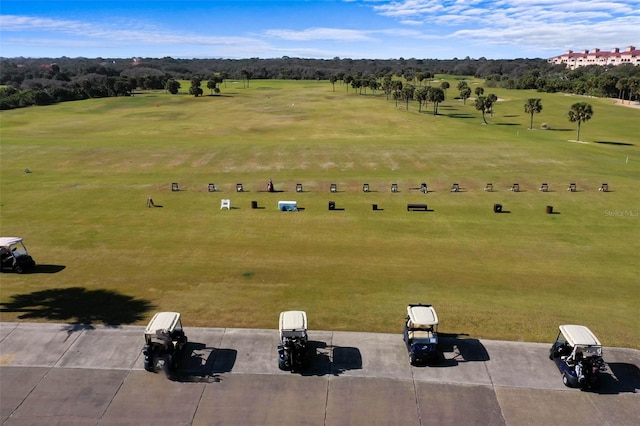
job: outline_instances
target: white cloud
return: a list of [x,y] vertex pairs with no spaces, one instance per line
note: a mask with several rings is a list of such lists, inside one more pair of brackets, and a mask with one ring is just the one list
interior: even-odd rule
[[401,25],[410,25],[414,28],[421,22],[426,33],[418,38],[439,36],[445,39],[459,39],[474,45],[505,45],[518,46],[523,49],[541,51],[556,51],[560,48],[577,48],[589,40],[589,44],[596,44],[606,49],[623,44],[640,44],[640,0],[571,0],[563,2],[556,0],[457,0],[453,1],[439,0],[396,0],[370,6],[380,15],[393,18]]
[[[6,15],[0,15],[0,27],[7,32],[32,32],[54,34],[61,34],[82,37],[81,41],[62,39],[56,42],[69,47],[80,45],[88,46],[92,44],[112,47],[129,45],[133,42],[140,45],[192,45],[218,46],[235,46],[248,45],[258,48],[265,49],[269,47],[267,43],[255,38],[233,36],[229,37],[213,36],[203,36],[150,28],[146,28],[142,25],[128,24],[119,26],[113,25],[93,24],[79,21],[67,20],[58,20],[26,16]],[[27,44],[27,38],[22,38],[23,42]],[[48,38],[54,40],[56,35]],[[41,36],[40,40],[48,39]]]
[[300,31],[281,29],[273,29],[265,31],[264,34],[269,37],[277,38],[287,40],[301,41],[320,40],[353,41],[371,41],[373,40],[366,31],[332,28],[309,28]]

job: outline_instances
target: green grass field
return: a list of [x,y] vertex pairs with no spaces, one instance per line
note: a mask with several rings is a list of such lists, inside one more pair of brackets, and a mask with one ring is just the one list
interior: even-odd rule
[[[145,324],[156,310],[180,310],[186,326],[276,328],[280,310],[301,309],[308,311],[311,329],[400,333],[407,302],[432,303],[440,313],[440,331],[493,339],[551,342],[560,323],[587,324],[606,345],[640,348],[640,273],[640,110],[612,104],[613,100],[486,88],[501,99],[485,126],[472,101],[457,101],[454,79],[437,116],[418,112],[417,104],[397,106],[382,95],[359,95],[342,85],[325,82],[251,81],[248,89],[236,81],[223,84],[221,96],[195,97],[148,92],[128,98],[97,99],[0,113],[1,169],[1,235],[22,237],[45,274],[2,274],[0,320],[49,320]],[[581,143],[576,143],[576,126],[565,118],[571,104],[583,100],[592,104],[595,116],[582,126]],[[541,97],[544,110],[533,118],[535,130],[528,130],[530,116],[522,111],[528,97]],[[277,212],[277,200],[296,200],[303,211],[292,213]],[[406,212],[406,203],[425,202],[433,212]],[[230,198],[235,210],[220,210],[220,198]],[[272,178],[278,193],[264,193],[268,179]],[[493,214],[493,203],[501,203],[509,213]],[[424,181],[432,192],[425,195],[414,189]],[[448,192],[454,181],[464,189],[461,193]],[[208,193],[207,184],[215,183],[222,192]],[[147,196],[163,208],[146,208]],[[606,181],[611,191],[603,194],[596,189]],[[246,193],[235,193],[235,183],[243,183]],[[344,210],[327,211],[329,200]],[[549,184],[550,192],[537,191],[543,181]],[[513,182],[520,184],[520,193],[508,191]],[[181,192],[171,192],[172,181],[180,184]],[[295,183],[303,183],[304,193],[295,193]],[[369,183],[372,192],[362,193],[362,183]],[[329,193],[330,183],[337,183],[338,193]],[[399,193],[390,193],[391,183],[398,183]],[[579,192],[565,191],[575,181]],[[482,190],[491,181],[494,193]],[[253,200],[265,209],[250,209]],[[544,213],[549,204],[557,214]],[[374,202],[383,210],[371,211]]]

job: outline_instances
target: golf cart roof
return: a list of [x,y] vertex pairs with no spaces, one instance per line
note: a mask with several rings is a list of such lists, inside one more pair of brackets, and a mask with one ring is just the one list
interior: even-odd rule
[[280,330],[300,330],[306,330],[307,326],[307,319],[306,312],[302,311],[285,311],[281,312],[279,322]]
[[434,308],[430,305],[409,305],[407,308],[408,317],[412,327],[419,328],[427,328],[438,324],[438,317]]
[[145,334],[155,334],[157,330],[167,330],[172,332],[180,322],[180,313],[174,312],[157,312],[154,316],[149,323],[145,330]]
[[597,338],[587,327],[580,325],[560,325],[559,328],[562,335],[566,338],[568,343],[572,346],[601,346],[600,342]]
[[0,237],[0,247],[7,247],[13,244],[19,243],[23,241],[23,238],[19,237]]

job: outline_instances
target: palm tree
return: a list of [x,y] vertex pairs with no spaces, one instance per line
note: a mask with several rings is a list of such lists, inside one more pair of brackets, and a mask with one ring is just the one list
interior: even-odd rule
[[431,88],[429,87],[420,87],[416,89],[414,96],[417,101],[418,101],[419,105],[419,112],[421,112],[422,106],[423,103],[427,101],[427,99],[429,92]]
[[477,97],[482,96],[484,93],[484,88],[480,87],[476,87],[474,91]]
[[486,120],[485,114],[486,112],[491,110],[492,104],[491,100],[486,97],[482,96],[478,96],[475,101],[475,106],[476,110],[478,110],[482,112],[482,116],[484,124],[488,124]]
[[460,96],[463,100],[463,104],[466,105],[466,101],[470,96],[472,92],[471,91],[471,87],[470,89],[467,85],[460,90]]
[[447,81],[443,81],[440,86],[443,90],[445,94],[445,98],[446,96],[446,90],[450,88],[450,83]]
[[587,121],[591,118],[593,114],[593,110],[591,105],[585,102],[579,102],[572,105],[570,110],[568,112],[568,117],[570,122],[578,122],[577,135],[577,141],[580,141],[580,135],[581,123]]
[[331,75],[329,80],[332,85],[332,91],[335,92],[335,84],[338,80],[337,76],[335,75]]
[[429,92],[428,96],[430,101],[434,103],[434,115],[437,115],[438,104],[443,101],[445,100],[445,94],[443,89],[435,87]]
[[398,80],[394,80],[392,83],[393,92],[393,96],[396,102],[396,108],[398,105],[398,100],[401,96],[401,91],[402,93],[403,86],[402,82]]
[[492,118],[493,115],[493,105],[497,104],[498,98],[495,94],[491,93],[487,95],[487,98],[490,103],[489,110]]
[[406,109],[408,110],[409,101],[414,99],[415,86],[409,84],[402,88],[402,99],[404,99],[406,104]]
[[242,69],[241,71],[241,75],[246,79],[244,80],[246,83],[246,87],[249,87],[249,82],[252,76],[253,76],[253,72],[250,71],[245,69]]
[[529,129],[533,129],[533,118],[535,113],[541,113],[542,109],[541,99],[535,98],[529,98],[524,105],[524,112],[530,114],[530,125]]

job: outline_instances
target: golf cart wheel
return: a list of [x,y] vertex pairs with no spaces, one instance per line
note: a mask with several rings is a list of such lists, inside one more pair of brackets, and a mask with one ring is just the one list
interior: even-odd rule
[[412,364],[412,366],[416,364],[416,358],[414,354],[409,354],[409,362],[411,366]]
[[287,367],[285,361],[281,359],[278,359],[278,366],[280,370],[287,370]]
[[566,374],[567,373],[563,373],[562,377],[563,383],[565,386],[570,387],[569,379],[568,378]]
[[154,372],[154,365],[153,358],[150,356],[148,360],[146,358],[144,362],[144,367],[146,371],[150,372]]
[[176,370],[178,367],[178,357],[174,355],[173,357],[172,355],[169,365],[169,369],[172,370]]
[[14,267],[14,271],[19,274],[23,274],[24,273],[24,269],[19,265],[15,265]]

